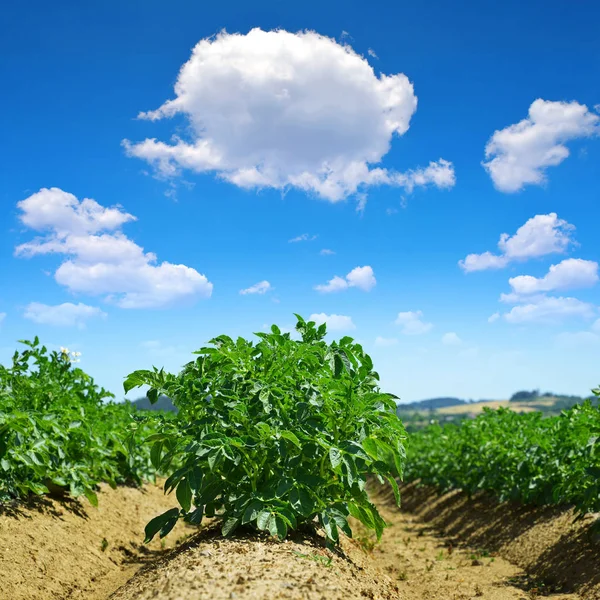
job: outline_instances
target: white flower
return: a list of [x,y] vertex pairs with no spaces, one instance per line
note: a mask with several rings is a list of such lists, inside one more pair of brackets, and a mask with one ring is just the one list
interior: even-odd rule
[[60,350],[61,353],[65,355],[68,355],[69,353],[69,349],[64,347],[61,347]]

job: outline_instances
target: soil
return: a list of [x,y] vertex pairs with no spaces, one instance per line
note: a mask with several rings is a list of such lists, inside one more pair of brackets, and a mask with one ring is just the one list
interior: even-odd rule
[[342,552],[333,553],[325,547],[323,537],[308,530],[298,532],[282,543],[249,533],[223,540],[213,523],[199,531],[180,524],[164,541],[142,546],[143,528],[148,519],[174,505],[174,500],[155,485],[144,489],[103,487],[98,510],[78,501],[40,499],[28,505],[0,506],[0,598],[14,600],[145,600],[150,598],[163,600],[250,600],[272,598],[319,600],[407,599],[456,600],[482,598],[492,600],[528,600],[546,595],[554,600],[600,599],[600,544],[589,532],[590,519],[574,524],[572,511],[495,503],[483,496],[470,499],[457,492],[442,496],[413,484],[402,486],[403,508],[400,512],[383,489],[374,490],[374,497],[389,525],[378,544],[356,523],[354,540],[343,539]]
[[36,497],[26,504],[0,505],[0,599],[15,600],[64,600],[68,599],[105,600],[112,591],[125,582],[146,562],[150,561],[191,533],[180,523],[165,540],[165,550],[158,541],[146,546],[142,545],[145,524],[154,516],[176,505],[174,498],[164,495],[161,487],[149,484],[143,489],[120,487],[115,490],[102,484],[98,508],[94,508],[86,500],[54,499],[47,497]]
[[[575,523],[575,512],[567,507],[533,507],[511,502],[500,503],[483,493],[470,498],[459,490],[441,495],[433,488],[414,483],[401,486],[402,500],[402,514],[413,517],[424,532],[433,534],[445,543],[463,546],[501,557],[520,568],[519,585],[529,592],[533,589],[537,595],[568,594],[578,593],[581,597],[591,600],[600,600],[600,532],[591,527],[600,515],[588,515]],[[379,505],[391,511],[394,499],[387,489],[383,491],[375,492]]]

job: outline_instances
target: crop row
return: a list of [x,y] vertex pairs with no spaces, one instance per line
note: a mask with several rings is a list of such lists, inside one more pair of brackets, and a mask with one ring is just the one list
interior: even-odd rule
[[[579,514],[600,511],[600,410],[587,401],[554,417],[545,417],[537,412],[519,414],[507,409],[487,410],[474,419],[463,421],[459,424],[433,425],[412,434],[409,439],[405,477],[407,481],[419,480],[444,490],[461,489],[470,494],[483,490],[492,493],[500,500],[516,500],[524,503],[574,505]],[[592,390],[596,396],[600,396],[600,390]]]
[[137,413],[130,403],[107,402],[113,395],[98,387],[90,376],[75,366],[74,354],[64,349],[50,352],[36,339],[32,342],[24,341],[25,350],[15,352],[10,366],[0,366],[0,502],[25,497],[30,494],[67,493],[74,497],[85,495],[93,505],[97,503],[96,491],[98,482],[106,482],[113,486],[120,484],[138,484],[154,477],[155,469],[151,462],[150,449],[144,441],[167,416]]

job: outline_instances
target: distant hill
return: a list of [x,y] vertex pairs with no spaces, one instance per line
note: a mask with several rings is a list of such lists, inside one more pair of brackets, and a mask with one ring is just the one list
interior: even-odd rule
[[464,404],[468,404],[468,401],[462,399],[451,397],[440,397],[436,398],[417,401],[408,403],[398,404],[398,412],[404,411],[425,410],[435,410],[450,406],[455,406]]
[[148,398],[144,396],[139,398],[132,402],[135,407],[142,410],[166,411],[169,412],[177,412],[177,408],[173,404],[171,400],[167,396],[161,395],[155,404],[151,404]]

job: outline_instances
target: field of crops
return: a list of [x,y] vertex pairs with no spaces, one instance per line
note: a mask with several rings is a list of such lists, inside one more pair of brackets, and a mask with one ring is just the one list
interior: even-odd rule
[[[600,410],[588,401],[553,417],[543,418],[542,413],[532,412],[519,414],[506,408],[492,409],[486,408],[476,419],[463,421],[459,424],[433,425],[410,436],[406,480],[420,480],[441,490],[460,489],[470,494],[483,490],[492,493],[500,500],[515,500],[525,503],[573,505],[581,515],[600,511]],[[600,395],[600,390],[594,390],[595,395]]]
[[[139,527],[139,542],[166,538],[174,530],[201,534],[169,568],[188,573],[182,580],[197,578],[199,548],[203,548],[202,568],[211,573],[217,563],[230,585],[240,585],[244,568],[238,555],[261,556],[255,560],[285,560],[293,548],[294,556],[328,564],[345,554],[358,562],[357,548],[371,557],[359,571],[348,571],[348,577],[366,577],[370,597],[410,597],[415,585],[398,588],[407,572],[431,574],[433,569],[423,553],[424,567],[415,566],[412,548],[399,555],[394,544],[407,543],[404,532],[415,528],[412,519],[399,512],[402,479],[415,482],[433,495],[462,490],[469,497],[490,493],[498,502],[515,501],[525,505],[560,505],[584,521],[585,531],[593,532],[595,525],[586,515],[600,511],[600,410],[588,403],[545,419],[540,413],[517,414],[507,409],[489,410],[459,425],[431,426],[408,436],[396,412],[395,396],[382,392],[371,358],[349,336],[332,343],[325,342],[326,328],[297,316],[298,341],[274,325],[269,333],[258,333],[258,342],[219,336],[195,353],[196,357],[175,375],[156,368],[131,373],[124,382],[125,392],[143,385],[151,402],[165,394],[178,408],[177,414],[136,410],[130,403],[118,403],[77,366],[77,356],[66,349],[51,352],[36,339],[15,353],[11,365],[0,367],[0,514],[22,514],[14,508],[31,506],[31,497],[48,497],[52,503],[82,497],[100,511],[107,493],[99,493],[102,485],[132,489],[128,507],[114,509],[117,515],[136,506],[136,486],[147,497],[133,512],[149,514],[143,527],[132,520],[128,526]],[[117,598],[152,598],[157,585],[165,587],[164,598],[189,597],[172,587],[172,578],[157,562],[157,571],[124,587]],[[335,576],[316,570],[312,578],[325,577],[314,591],[293,588],[285,598],[316,598],[326,586],[335,586]],[[499,563],[480,580],[473,574],[473,587],[497,587],[504,576]],[[144,486],[159,478],[167,495],[153,508]],[[231,540],[222,549],[230,554],[226,566],[210,558],[223,539]],[[373,548],[387,553],[384,572],[378,574]],[[598,559],[598,548],[585,546],[586,561]],[[433,597],[447,597],[449,584],[442,583]],[[444,556],[432,538],[430,550],[440,562]],[[362,593],[351,586],[339,592],[345,598]],[[387,489],[395,507],[381,500],[381,490]],[[102,553],[111,544],[104,536],[96,545]],[[520,597],[508,584],[503,598]],[[40,593],[19,596],[19,583],[10,597],[38,597]],[[215,597],[231,597],[228,590],[221,589]],[[304,578],[302,565],[293,577]],[[470,566],[459,561],[451,569]],[[120,516],[111,526],[118,532]],[[383,486],[375,496],[373,485]],[[303,543],[314,549],[306,554]],[[112,517],[106,512],[106,527]]]

